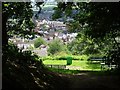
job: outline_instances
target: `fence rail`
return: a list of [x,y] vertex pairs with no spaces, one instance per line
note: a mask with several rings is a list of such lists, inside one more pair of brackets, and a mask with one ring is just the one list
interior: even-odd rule
[[51,68],[63,69],[66,69],[66,65],[44,65]]
[[63,65],[44,65],[47,67],[59,69],[63,69],[72,70],[81,70],[81,67],[79,66],[75,66]]

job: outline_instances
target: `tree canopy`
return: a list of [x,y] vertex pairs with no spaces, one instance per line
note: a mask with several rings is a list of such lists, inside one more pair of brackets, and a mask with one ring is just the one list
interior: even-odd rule
[[[2,40],[3,45],[6,45],[8,41],[7,41],[9,37],[9,36],[13,36],[14,34],[24,36],[22,37],[26,37],[28,35],[34,35],[34,33],[33,28],[35,27],[33,22],[32,21],[33,12],[31,2],[3,2],[2,5],[2,23],[3,25],[2,30],[3,28],[2,32],[3,42]],[[36,6],[39,6],[40,8],[40,6],[43,2],[38,3],[40,2],[36,3]]]
[[[76,2],[59,2],[57,8],[53,8],[55,9],[55,12],[53,16],[53,19],[58,19],[56,18],[64,17],[65,22],[68,26],[69,30],[72,32],[80,32],[85,35],[86,38],[88,38],[92,39],[93,42],[98,44],[99,46],[104,45],[104,48],[106,44],[105,44],[107,41],[107,45],[110,45],[108,49],[107,50],[111,53],[112,60],[116,60],[118,65],[119,66],[120,66],[120,62],[119,61],[120,57],[119,51],[120,53],[120,15],[119,11],[120,7],[120,3],[106,2],[103,3],[99,2],[92,2],[88,3]],[[113,51],[111,52],[109,51],[113,49]],[[109,44],[113,43],[112,44],[112,45]],[[58,12],[59,10],[59,14]],[[108,55],[110,55],[109,53]],[[73,20],[70,20],[71,19]],[[79,37],[79,34],[78,35]]]
[[[56,10],[54,15],[53,16],[54,19],[56,19],[55,15],[56,16],[58,17],[59,14],[59,17],[63,15],[67,19],[69,17],[75,20],[73,21],[72,22],[72,23],[76,22],[79,23],[76,25],[78,26],[74,28],[75,24],[74,26],[72,26],[74,30],[72,31],[76,30],[74,29],[76,28],[82,31],[82,30],[84,31],[86,35],[91,36],[89,37],[97,39],[100,38],[102,39],[109,34],[111,38],[115,38],[116,37],[120,34],[119,29],[120,31],[120,26],[119,22],[120,20],[120,16],[119,11],[120,3],[98,3],[100,2],[96,3],[97,2],[93,3],[94,2],[90,3],[86,3],[76,2],[78,3],[70,2],[62,2],[58,3],[58,8],[55,8],[55,10]],[[55,13],[59,11],[61,13]],[[71,23],[71,22],[68,22],[70,25]]]
[[[3,58],[3,63],[6,62],[7,58],[5,55],[6,53],[7,55],[8,50],[7,45],[8,47],[8,41],[9,37],[15,35],[13,34],[19,35],[23,37],[27,37],[29,35],[33,35],[34,37],[34,33],[33,29],[35,26],[33,22],[32,21],[33,12],[31,2],[3,2],[2,5],[2,42]],[[40,2],[36,3],[37,7],[38,5],[40,9],[40,6],[43,2],[38,3]]]

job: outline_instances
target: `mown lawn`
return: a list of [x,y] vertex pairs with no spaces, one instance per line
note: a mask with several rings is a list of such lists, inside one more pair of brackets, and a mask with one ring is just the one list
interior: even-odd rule
[[[102,69],[99,67],[101,67],[100,64],[94,63],[89,63],[89,62],[85,60],[86,61],[76,60],[72,60],[72,64],[68,66],[80,66],[81,70],[97,70],[98,71]],[[45,60],[42,62],[46,65],[49,65],[47,64],[52,65],[67,65],[67,61],[65,60]]]

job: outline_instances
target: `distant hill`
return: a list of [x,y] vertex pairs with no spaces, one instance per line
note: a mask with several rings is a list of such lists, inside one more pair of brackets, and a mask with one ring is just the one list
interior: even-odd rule
[[48,20],[52,20],[52,15],[54,12],[53,8],[57,6],[56,5],[50,4],[45,4],[42,8],[40,15],[39,13],[39,18],[40,20],[47,19]]

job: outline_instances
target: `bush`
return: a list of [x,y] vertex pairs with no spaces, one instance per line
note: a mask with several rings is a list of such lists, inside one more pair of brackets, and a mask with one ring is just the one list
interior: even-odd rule
[[49,44],[48,52],[53,55],[54,54],[55,54],[59,52],[66,51],[64,52],[68,51],[66,46],[59,40],[61,39],[56,39],[54,40],[50,43]]
[[102,46],[99,46],[90,39],[86,38],[83,36],[78,38],[77,38],[73,40],[73,41],[68,44],[68,48],[70,52],[71,51],[72,54],[75,55],[80,55],[87,54],[85,55],[94,54],[101,54],[102,49],[101,51],[100,48]]
[[44,39],[40,37],[38,38],[34,41],[34,47],[37,48],[41,45],[44,44],[46,44],[44,40],[42,40]]
[[20,49],[15,45],[12,43],[8,43],[8,47],[7,45],[8,49],[7,47],[6,51],[3,52],[3,60],[6,59],[9,61],[12,61],[16,63],[31,64],[29,65],[33,64],[31,63],[37,61],[39,60],[41,62],[39,59],[39,55],[38,57],[36,54],[29,50],[26,51],[22,51],[22,49]]
[[80,56],[73,55],[72,58],[73,56],[73,60],[87,60],[89,57],[86,55],[78,55]]
[[66,51],[57,52],[54,56],[54,57],[59,56],[57,57],[62,56],[64,56],[62,57],[70,55],[72,55],[67,51],[66,47],[65,49]]
[[34,50],[34,45],[30,45],[32,46],[28,47],[29,50]]
[[40,58],[44,61],[45,60],[54,60],[54,58],[50,56],[45,56],[47,57],[42,57]]

